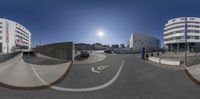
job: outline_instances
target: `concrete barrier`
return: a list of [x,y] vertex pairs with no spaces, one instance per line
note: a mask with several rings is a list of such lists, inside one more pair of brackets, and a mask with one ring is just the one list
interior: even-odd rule
[[181,62],[178,60],[166,59],[161,59],[160,62],[161,64],[170,65],[181,65]]
[[160,63],[160,58],[156,57],[149,57],[148,60],[158,63]]

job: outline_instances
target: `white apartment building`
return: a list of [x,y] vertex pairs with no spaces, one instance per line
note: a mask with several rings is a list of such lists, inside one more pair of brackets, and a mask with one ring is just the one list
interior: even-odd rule
[[[170,20],[165,24],[164,33],[163,32],[164,38],[164,43],[169,51],[179,51],[177,52],[185,51],[185,48],[189,49],[189,51],[190,51],[195,48],[200,44],[200,18],[194,17],[182,17],[178,18],[175,18]],[[186,43],[188,45],[185,45],[185,35],[187,35],[186,40],[187,40]],[[186,34],[185,31],[185,30],[187,30]]]
[[9,53],[14,52],[20,50],[30,50],[31,48],[31,32],[25,28],[25,27],[18,23],[7,19],[1,18],[0,19],[0,53]]

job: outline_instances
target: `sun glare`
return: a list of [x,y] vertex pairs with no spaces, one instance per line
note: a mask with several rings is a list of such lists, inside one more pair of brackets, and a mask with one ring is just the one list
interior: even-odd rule
[[97,37],[103,37],[104,35],[104,33],[100,31],[100,33],[99,31],[97,35],[99,36]]

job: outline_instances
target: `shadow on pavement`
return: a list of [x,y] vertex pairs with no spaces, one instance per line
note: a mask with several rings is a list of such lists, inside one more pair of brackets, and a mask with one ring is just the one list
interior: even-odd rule
[[46,85],[44,85],[33,87],[22,87],[10,85],[0,82],[0,86],[6,88],[16,90],[23,90],[21,91],[25,90],[23,91],[32,90],[40,90],[44,89],[49,88],[61,82],[65,79],[71,68],[72,64],[72,62],[67,70],[60,78],[53,82]]
[[57,60],[49,59],[41,58],[34,56],[23,56],[23,58],[24,62],[31,63],[29,64],[42,65],[55,65],[65,63],[70,61],[64,60]]
[[77,55],[75,58],[75,60],[80,61],[82,61],[88,59],[88,57],[81,57],[81,55]]

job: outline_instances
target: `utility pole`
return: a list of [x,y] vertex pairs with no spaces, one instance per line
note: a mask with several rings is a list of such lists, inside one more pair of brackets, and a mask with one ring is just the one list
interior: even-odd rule
[[188,49],[187,36],[187,15],[185,18],[185,35],[184,33],[185,37],[185,64],[184,64],[186,68],[187,64],[187,53]]
[[39,45],[41,48],[41,40],[39,40]]

